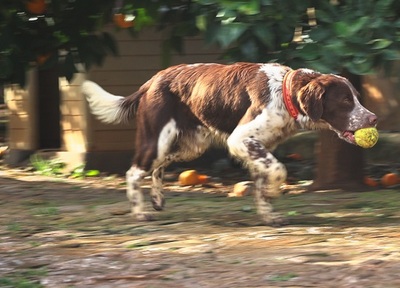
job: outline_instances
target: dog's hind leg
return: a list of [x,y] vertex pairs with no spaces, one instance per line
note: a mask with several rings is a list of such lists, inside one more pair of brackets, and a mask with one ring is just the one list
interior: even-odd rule
[[154,169],[152,175],[152,185],[150,194],[151,196],[151,201],[154,209],[158,211],[162,211],[165,204],[165,200],[163,192],[163,182],[164,170],[164,166],[160,166],[160,167]]
[[152,164],[152,183],[150,195],[152,204],[154,209],[158,211],[162,210],[165,204],[165,200],[163,192],[163,184],[164,168],[168,166],[172,161],[168,156],[171,152],[172,147],[176,140],[178,136],[179,132],[176,125],[176,122],[172,117],[165,125],[161,130],[158,137],[157,146],[157,155]]
[[136,138],[136,149],[137,149],[131,169],[127,173],[127,197],[131,204],[132,214],[139,220],[152,220],[152,214],[144,211],[145,207],[143,194],[140,185],[144,176],[151,174],[152,178],[152,183],[150,193],[151,200],[153,208],[158,211],[162,210],[165,204],[165,200],[163,192],[163,181],[164,168],[175,159],[170,157],[170,152],[179,132],[176,126],[176,121],[172,118],[163,126],[161,126],[159,133],[150,134],[145,125],[138,127]]
[[135,165],[131,165],[133,166],[126,172],[127,192],[127,197],[130,203],[132,215],[139,221],[145,221],[152,220],[152,215],[146,212],[145,211],[144,199],[143,194],[141,188],[141,182],[143,178],[147,173],[142,169]]
[[[162,143],[165,149],[159,149],[159,154],[156,162],[159,166],[155,166],[152,175],[151,201],[154,209],[158,211],[162,210],[165,204],[165,199],[163,193],[163,179],[164,169],[170,164],[174,162],[183,162],[193,160],[201,156],[211,144],[211,139],[205,129],[199,126],[194,130],[184,135],[180,135],[179,139],[177,139],[179,133],[169,133],[165,135],[167,133],[160,133],[164,135]],[[166,125],[166,126],[170,132],[177,128],[173,125]],[[172,153],[171,151],[171,145],[176,144]]]
[[162,191],[162,185],[163,167],[165,166],[166,158],[177,135],[176,122],[171,118],[169,121],[165,121],[165,125],[154,128],[144,124],[138,126],[136,136],[136,147],[135,155],[132,166],[128,171],[126,175],[127,185],[127,197],[131,204],[131,210],[133,215],[139,220],[152,220],[152,214],[145,211],[144,197],[141,188],[141,183],[144,176],[152,174],[152,186],[150,194],[152,200],[153,206],[155,210],[161,210],[164,204],[164,197]]

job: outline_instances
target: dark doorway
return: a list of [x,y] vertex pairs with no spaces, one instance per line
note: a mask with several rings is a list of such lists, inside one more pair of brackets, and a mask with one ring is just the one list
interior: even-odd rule
[[60,108],[60,103],[59,80],[57,68],[53,68],[49,69],[38,70],[38,127],[39,129],[38,138],[39,149],[58,149],[61,147]]

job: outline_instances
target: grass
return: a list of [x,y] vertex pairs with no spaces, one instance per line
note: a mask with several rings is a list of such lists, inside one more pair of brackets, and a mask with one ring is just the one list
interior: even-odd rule
[[33,210],[33,214],[36,216],[55,216],[59,214],[59,211],[57,207],[40,207],[42,208],[37,208]]
[[12,222],[13,223],[9,223],[7,226],[7,231],[12,232],[20,232],[22,230],[22,226],[18,223]]
[[293,273],[288,273],[284,274],[274,275],[269,278],[270,281],[279,282],[283,282],[288,281],[296,277],[297,277],[297,275]]
[[58,159],[54,159],[46,160],[36,154],[31,156],[30,161],[33,167],[39,174],[47,176],[59,176],[63,174],[62,170],[65,168],[66,164],[61,161]]
[[0,278],[0,287],[11,288],[40,288],[45,287],[40,284],[40,277],[47,275],[47,269],[42,267],[35,269],[29,269],[12,273]]
[[55,177],[66,176],[71,178],[75,178],[82,179],[86,177],[95,177],[100,175],[100,170],[85,170],[85,164],[80,165],[74,169],[69,173],[65,172],[66,163],[60,159],[56,158],[49,159],[45,159],[35,153],[30,159],[31,164],[37,173],[42,175]]

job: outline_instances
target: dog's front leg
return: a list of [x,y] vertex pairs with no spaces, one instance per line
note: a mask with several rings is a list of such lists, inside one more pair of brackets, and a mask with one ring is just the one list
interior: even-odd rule
[[[266,225],[275,226],[279,226],[284,225],[288,223],[287,219],[282,216],[281,214],[273,211],[272,201],[279,196],[280,187],[281,181],[272,182],[268,179],[274,178],[266,170],[265,175],[257,174],[257,172],[252,172],[253,177],[254,181],[254,194],[257,211]],[[282,170],[279,175],[286,175],[286,170]],[[277,176],[278,179],[282,176]]]
[[282,217],[279,213],[273,212],[272,200],[280,196],[281,192],[281,184],[285,181],[287,174],[285,166],[281,163],[269,152],[266,149],[261,143],[253,138],[248,138],[243,141],[249,157],[248,163],[250,172],[254,180],[254,188],[255,200],[258,214],[262,217],[263,221],[268,225],[275,226],[286,224],[287,220]]
[[239,141],[236,138],[235,141],[228,141],[230,144],[230,150],[232,154],[244,160],[248,167],[254,182],[254,192],[257,211],[266,225],[277,226],[287,224],[287,220],[280,215],[279,213],[273,212],[272,200],[280,196],[281,192],[280,186],[285,181],[287,173],[285,166],[276,159],[264,146],[261,142],[254,138],[250,138],[248,137]]

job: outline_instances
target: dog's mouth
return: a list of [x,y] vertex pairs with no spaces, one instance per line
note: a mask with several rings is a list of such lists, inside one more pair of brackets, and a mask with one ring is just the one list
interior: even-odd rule
[[347,130],[345,131],[340,134],[338,133],[340,138],[341,138],[351,144],[356,144],[354,133],[354,131],[351,131]]

